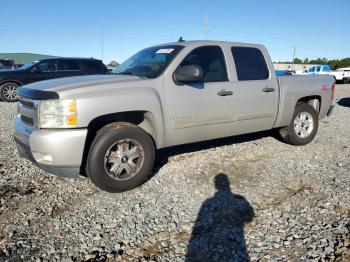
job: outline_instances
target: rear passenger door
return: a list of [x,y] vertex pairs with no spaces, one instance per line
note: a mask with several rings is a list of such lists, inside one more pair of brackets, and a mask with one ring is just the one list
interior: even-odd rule
[[231,54],[234,61],[236,72],[236,78],[234,94],[235,98],[235,109],[237,120],[237,128],[240,133],[251,132],[270,129],[272,128],[277,114],[278,109],[279,87],[278,87],[276,75],[269,70],[272,66],[267,54],[266,50],[261,50],[255,47],[249,47],[233,46],[231,49]]
[[60,59],[59,61],[58,59],[57,73],[57,77],[67,77],[81,75],[81,70],[80,66],[78,62],[74,60],[64,59]]
[[316,69],[315,75],[316,75],[320,74],[321,70],[321,66],[317,66]]

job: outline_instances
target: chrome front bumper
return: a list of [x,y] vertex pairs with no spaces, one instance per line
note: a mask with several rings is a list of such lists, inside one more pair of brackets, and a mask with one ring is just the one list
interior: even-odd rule
[[18,151],[20,156],[28,159],[45,171],[55,175],[67,177],[75,177],[79,175],[83,156],[83,152],[88,129],[75,129],[49,130],[47,129],[29,130],[19,117],[15,117],[15,124],[14,139],[17,145]]

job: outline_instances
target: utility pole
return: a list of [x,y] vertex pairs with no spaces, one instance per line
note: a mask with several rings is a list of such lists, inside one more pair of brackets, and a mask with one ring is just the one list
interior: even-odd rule
[[101,35],[101,63],[102,61],[101,66],[101,73],[103,73],[103,67],[104,69],[103,63],[104,65],[103,61],[104,57],[104,34],[102,30]]
[[101,35],[101,59],[103,63],[104,55],[104,34],[102,30]]
[[292,70],[295,70],[295,66],[294,62],[295,60],[295,55],[297,47],[294,47],[293,54],[292,68]]
[[208,38],[208,32],[209,34],[208,25],[208,16],[205,16],[205,20],[204,24],[205,28],[205,40],[209,39]]

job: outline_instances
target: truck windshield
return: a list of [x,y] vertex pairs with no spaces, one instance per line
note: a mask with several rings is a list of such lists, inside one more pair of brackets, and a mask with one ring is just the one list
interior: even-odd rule
[[178,45],[170,45],[166,46],[161,46],[148,48],[140,51],[115,68],[112,73],[116,75],[132,75],[150,78],[155,78],[162,74],[163,72],[170,63],[183,47],[184,46]]

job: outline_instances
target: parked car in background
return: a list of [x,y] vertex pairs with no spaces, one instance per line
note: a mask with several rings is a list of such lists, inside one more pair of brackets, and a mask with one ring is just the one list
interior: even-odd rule
[[296,70],[295,75],[307,75],[308,70],[306,69],[304,70]]
[[15,70],[0,70],[0,99],[9,102],[17,101],[16,89],[21,86],[35,82],[56,78],[86,75],[107,74],[107,68],[100,60],[89,58],[49,58],[32,61]]
[[308,69],[301,72],[298,72],[295,74],[300,75],[319,75],[324,74],[326,75],[330,73],[330,66],[326,64],[324,65],[320,65],[314,66]]
[[292,75],[294,74],[293,71],[287,70],[275,70],[275,72],[277,76]]
[[4,59],[0,59],[0,69],[15,69],[17,67],[13,60]]
[[350,78],[350,67],[346,67],[348,68],[339,68],[334,71],[331,71],[330,74],[331,75],[336,79],[334,80],[344,83],[348,83]]
[[78,77],[45,81],[25,86],[18,89],[19,100],[18,104],[19,114],[15,119],[15,127],[14,136],[20,156],[28,158],[45,171],[57,175],[75,177],[86,172],[88,176],[99,188],[111,192],[119,192],[129,190],[138,186],[146,180],[153,166],[157,149],[183,144],[272,129],[276,128],[285,142],[295,145],[304,145],[312,141],[317,132],[319,120],[332,113],[332,104],[334,93],[334,82],[332,77],[328,75],[308,77],[295,76],[291,77],[279,77],[275,74],[272,62],[265,47],[261,45],[213,41],[181,41],[150,47],[142,50],[117,67],[111,75]]

